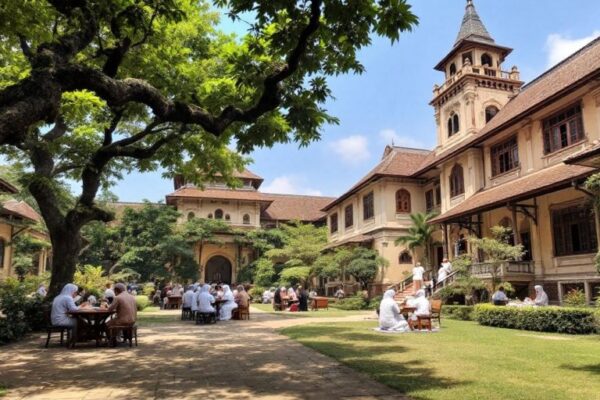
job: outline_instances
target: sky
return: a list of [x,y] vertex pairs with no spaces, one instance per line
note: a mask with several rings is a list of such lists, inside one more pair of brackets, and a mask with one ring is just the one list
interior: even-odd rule
[[[379,162],[386,144],[431,149],[435,146],[436,134],[432,107],[427,104],[431,101],[433,85],[443,83],[443,73],[432,69],[452,48],[464,14],[465,0],[408,0],[421,23],[411,32],[406,33],[392,46],[387,39],[374,37],[371,46],[361,51],[359,56],[367,71],[361,75],[349,75],[332,78],[328,81],[335,97],[325,106],[329,112],[340,119],[339,125],[323,127],[321,140],[305,148],[298,148],[297,144],[281,144],[269,149],[258,149],[250,155],[254,162],[248,168],[265,179],[260,190],[264,192],[333,196],[340,196]],[[528,82],[600,35],[600,3],[596,0],[474,0],[475,6],[485,26],[497,43],[515,49],[503,63],[503,69],[508,70],[514,65],[518,66],[523,81]],[[173,181],[163,179],[160,172],[143,174],[133,173],[127,176],[112,189],[121,201],[164,200],[165,195],[173,191]],[[234,24],[224,17],[221,24],[222,30],[243,34],[245,28]]]

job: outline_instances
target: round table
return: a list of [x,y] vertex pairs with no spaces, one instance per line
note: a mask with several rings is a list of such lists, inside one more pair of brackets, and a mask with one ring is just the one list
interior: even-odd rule
[[74,346],[76,342],[83,342],[89,340],[95,340],[97,346],[99,345],[104,332],[106,332],[106,323],[111,316],[117,312],[113,311],[109,311],[108,309],[94,308],[83,308],[76,311],[69,312],[68,314],[74,317],[78,320],[77,327],[77,337],[72,340],[72,346]]

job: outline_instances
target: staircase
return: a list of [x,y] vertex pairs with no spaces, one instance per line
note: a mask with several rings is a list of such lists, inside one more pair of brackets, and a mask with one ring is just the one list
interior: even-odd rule
[[398,303],[402,304],[408,296],[412,296],[414,294],[413,283],[411,282],[409,283],[408,283],[403,286],[403,290],[398,289],[394,297],[394,300]]

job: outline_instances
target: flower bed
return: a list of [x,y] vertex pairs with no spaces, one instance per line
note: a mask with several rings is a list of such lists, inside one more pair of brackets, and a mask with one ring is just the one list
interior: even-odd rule
[[503,307],[486,304],[480,304],[475,307],[475,319],[482,325],[506,328],[546,332],[551,332],[575,334],[589,334],[598,331],[598,318],[597,311],[591,308],[545,307]]

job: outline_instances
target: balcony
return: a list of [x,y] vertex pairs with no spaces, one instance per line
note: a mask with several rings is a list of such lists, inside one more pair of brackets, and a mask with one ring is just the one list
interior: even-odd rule
[[521,87],[520,74],[516,66],[509,71],[502,71],[502,69],[479,65],[475,66],[467,63],[452,76],[444,82],[441,86],[435,85],[433,90],[434,98],[436,98],[443,93],[464,76],[469,75],[479,76],[484,79],[477,83],[481,86],[488,86],[498,88],[506,88],[506,90],[514,90],[513,86],[510,82],[498,85],[497,80],[511,81],[518,85],[516,87]]
[[534,274],[534,265],[533,261],[506,261],[498,263],[484,262],[471,265],[471,275],[483,279],[492,279],[494,276],[504,280],[510,280],[529,281],[533,280]]

